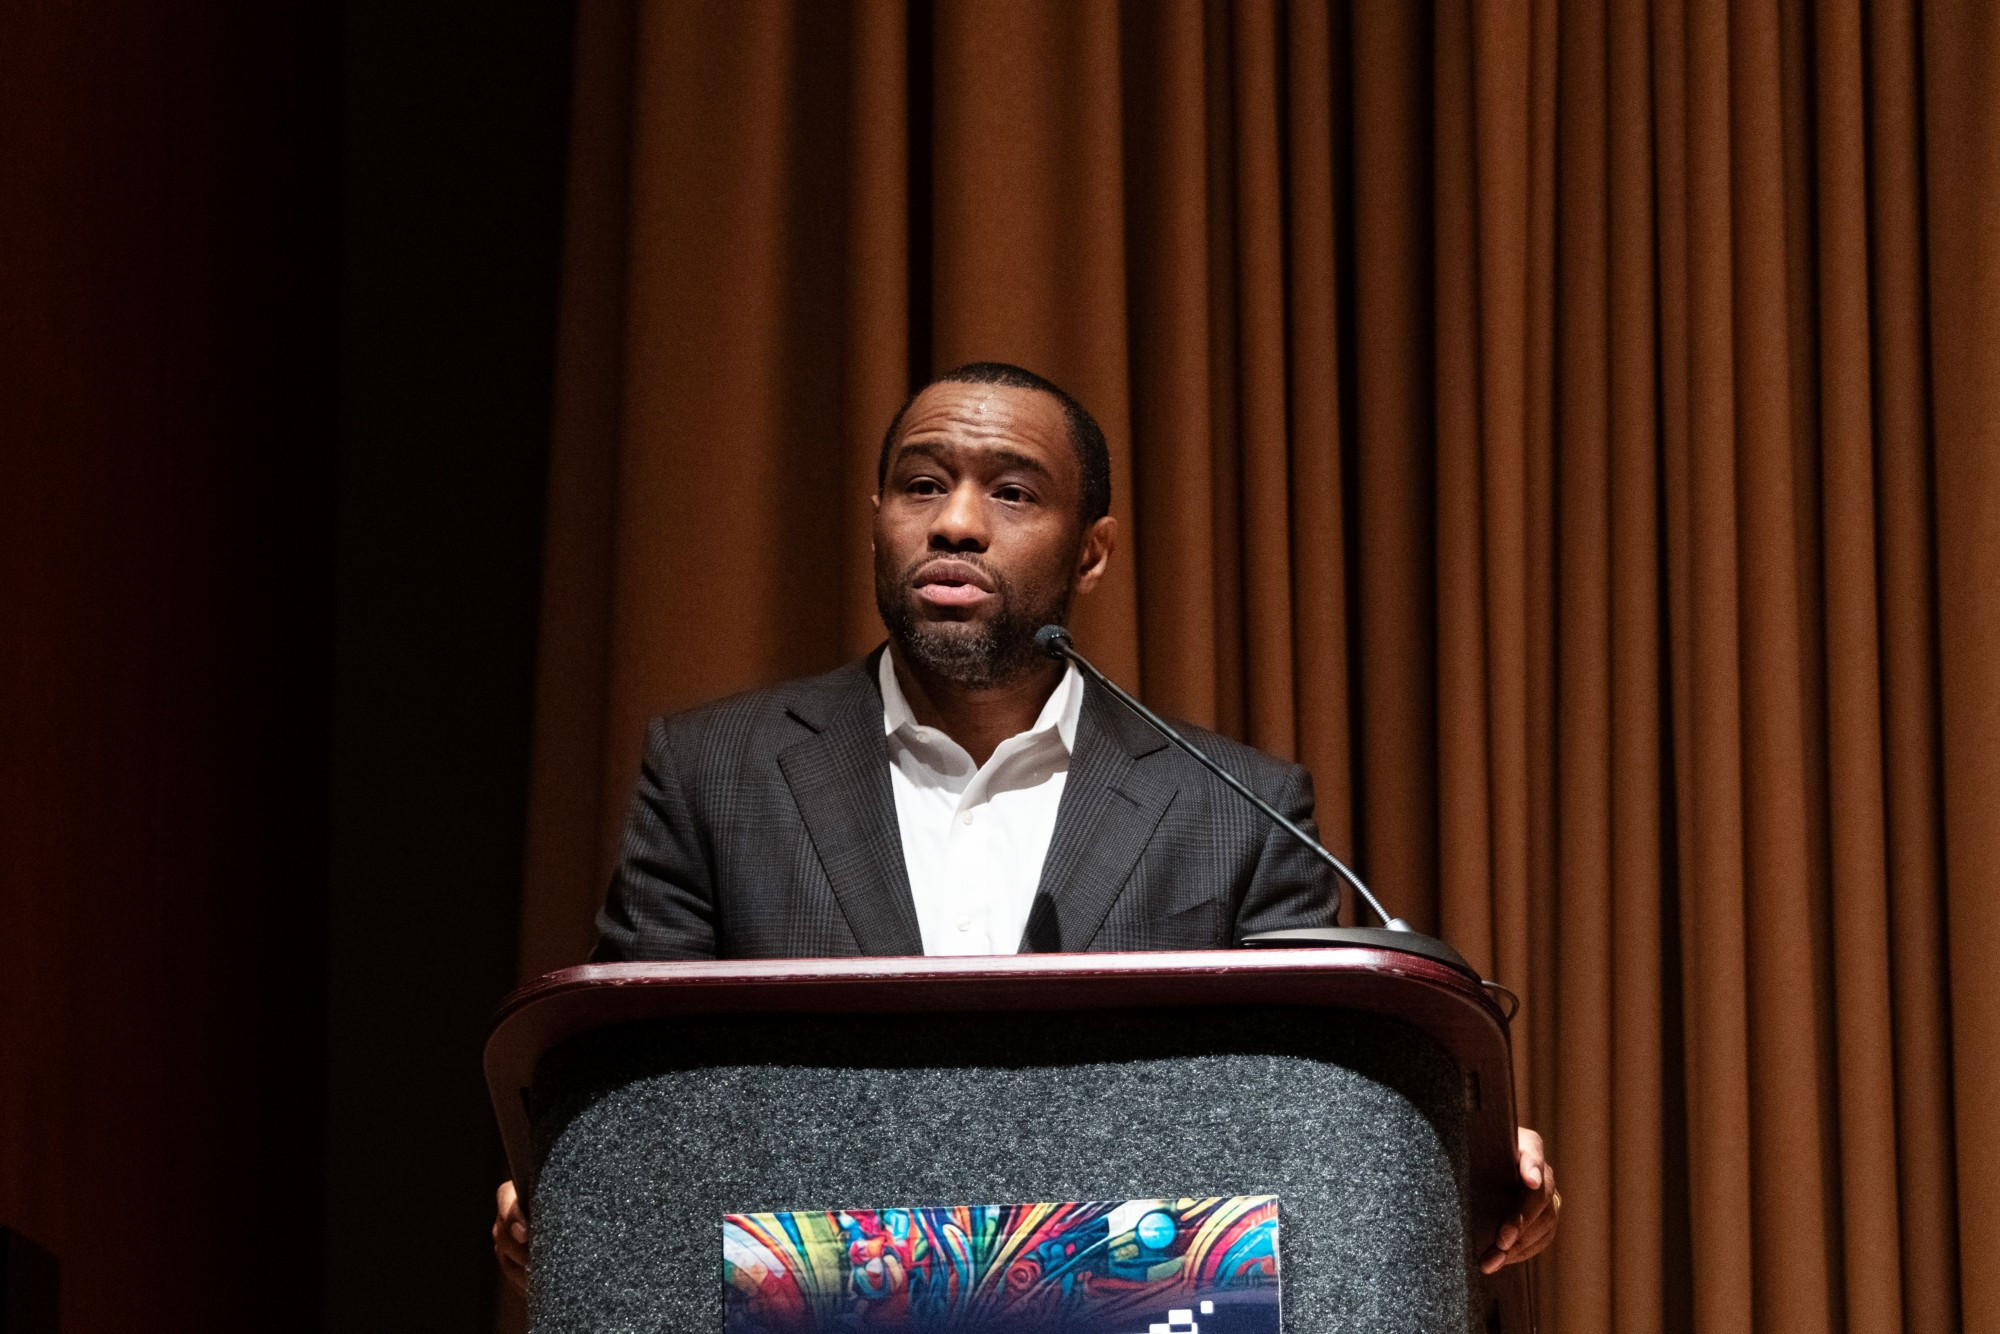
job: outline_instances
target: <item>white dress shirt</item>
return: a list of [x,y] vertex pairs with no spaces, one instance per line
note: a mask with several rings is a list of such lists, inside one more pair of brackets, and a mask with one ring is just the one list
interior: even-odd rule
[[1063,794],[1084,693],[1080,672],[1070,664],[1031,729],[1002,741],[983,766],[975,766],[968,752],[943,732],[918,723],[897,680],[890,653],[884,651],[879,664],[885,736],[905,861],[926,955],[1016,953],[1031,910]]

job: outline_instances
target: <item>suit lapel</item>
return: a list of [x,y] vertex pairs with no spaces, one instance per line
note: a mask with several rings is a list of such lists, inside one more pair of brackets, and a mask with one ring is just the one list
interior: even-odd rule
[[877,657],[873,654],[860,665],[833,674],[825,692],[797,700],[788,711],[814,733],[779,752],[778,761],[820,861],[862,954],[868,955],[921,955],[921,935],[909,886],[883,736],[882,702],[874,680]]
[[1057,822],[1043,868],[1035,903],[1020,947],[1023,952],[1082,951],[1097,933],[1177,791],[1169,766],[1143,760],[1167,744],[1095,684],[1088,684]]

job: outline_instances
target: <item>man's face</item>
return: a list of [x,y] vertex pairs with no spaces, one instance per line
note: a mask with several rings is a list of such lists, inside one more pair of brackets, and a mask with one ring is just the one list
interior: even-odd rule
[[1043,624],[1064,622],[1072,595],[1096,586],[1111,548],[1116,526],[1108,516],[1086,526],[1081,515],[1082,471],[1057,400],[1039,391],[992,385],[944,383],[930,386],[910,405],[891,451],[875,514],[874,547],[877,607],[892,638],[906,658],[948,680],[977,689],[1006,685],[1041,663],[1032,637]]

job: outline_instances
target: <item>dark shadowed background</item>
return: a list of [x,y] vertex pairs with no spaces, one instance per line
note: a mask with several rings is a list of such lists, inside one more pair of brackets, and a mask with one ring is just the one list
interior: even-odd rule
[[337,7],[280,3],[13,5],[0,14],[0,827],[0,1218],[59,1254],[66,1332],[491,1329],[490,1193],[501,1171],[477,1059],[486,1016],[514,978],[573,19],[570,7],[352,2]]

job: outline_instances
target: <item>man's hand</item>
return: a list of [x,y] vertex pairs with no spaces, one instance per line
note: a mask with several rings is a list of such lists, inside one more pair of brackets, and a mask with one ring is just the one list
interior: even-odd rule
[[1517,1215],[1502,1226],[1493,1247],[1482,1258],[1480,1266],[1483,1273],[1494,1274],[1504,1265],[1524,1261],[1542,1251],[1554,1237],[1561,1203],[1552,1168],[1545,1159],[1543,1141],[1537,1132],[1522,1128],[1518,1130],[1518,1162],[1520,1177],[1525,1194]]
[[527,1289],[527,1275],[529,1228],[521,1207],[514,1182],[509,1180],[502,1183],[497,1189],[497,1214],[492,1230],[495,1253],[503,1274],[515,1288],[525,1294]]

